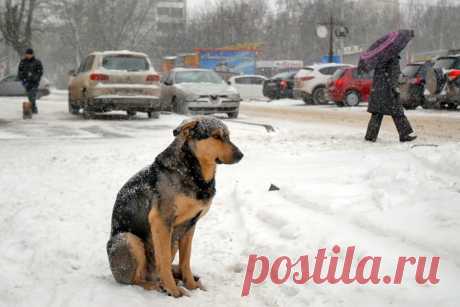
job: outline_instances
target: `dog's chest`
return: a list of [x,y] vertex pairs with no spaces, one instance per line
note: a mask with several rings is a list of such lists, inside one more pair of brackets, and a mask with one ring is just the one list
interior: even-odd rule
[[174,226],[180,225],[190,220],[198,217],[199,218],[203,217],[209,210],[213,199],[205,200],[198,200],[182,194],[175,197],[175,206],[176,210],[175,215]]

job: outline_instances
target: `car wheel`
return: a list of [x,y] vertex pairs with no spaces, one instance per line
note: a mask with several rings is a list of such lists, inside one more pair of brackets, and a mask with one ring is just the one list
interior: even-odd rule
[[68,99],[68,111],[69,113],[74,115],[78,115],[80,110],[80,107],[75,105],[73,99],[72,101],[71,96],[69,92]]
[[239,111],[234,112],[228,113],[228,117],[231,119],[237,119],[239,115]]
[[348,92],[345,97],[345,104],[350,107],[355,107],[359,105],[360,101],[360,97],[359,93],[353,90]]
[[313,97],[313,102],[318,105],[323,105],[327,104],[326,93],[326,88],[323,86],[319,86],[321,87],[318,87],[314,90],[312,95]]
[[86,108],[84,108],[83,113],[83,117],[84,119],[88,119],[88,120],[93,118],[94,114],[95,113]]
[[457,109],[457,105],[454,103],[447,103],[446,108],[449,110],[455,110]]
[[127,111],[127,116],[130,118],[136,116],[137,112],[135,111]]
[[303,100],[306,105],[310,105],[313,104],[313,99],[310,97],[304,97]]
[[173,108],[175,113],[185,115],[187,115],[191,112],[189,112],[185,101],[181,100],[180,100],[176,97],[174,97],[173,100]]
[[83,108],[83,118],[86,119],[92,119],[94,115],[94,112],[89,105],[87,100],[85,100]]
[[153,119],[159,119],[160,117],[160,112],[155,112],[149,111],[151,112],[147,112],[148,118]]

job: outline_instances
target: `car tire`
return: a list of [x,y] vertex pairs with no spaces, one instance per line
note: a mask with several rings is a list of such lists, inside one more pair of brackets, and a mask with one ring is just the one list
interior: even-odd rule
[[159,119],[160,117],[160,112],[156,112],[150,111],[151,112],[147,112],[148,118],[153,119]]
[[83,108],[83,118],[88,120],[93,118],[94,116],[94,112],[91,108],[86,100],[85,100]]
[[68,112],[73,115],[78,115],[80,110],[80,107],[75,105],[73,99],[72,101],[71,96],[69,92],[68,99]]
[[306,105],[312,105],[313,103],[313,99],[310,97],[304,97],[303,100]]
[[173,112],[179,114],[183,115],[187,115],[190,113],[187,108],[185,101],[180,100],[176,97],[174,97],[173,100]]
[[456,110],[457,108],[457,104],[453,103],[447,103],[446,106],[447,109],[450,110]]
[[326,98],[326,87],[324,86],[319,86],[314,90],[312,94],[313,98],[313,102],[317,105],[326,105],[328,102]]
[[94,114],[95,113],[91,111],[85,108],[84,107],[83,114],[83,118],[88,120],[93,118]]
[[359,105],[361,100],[360,97],[359,93],[356,91],[352,90],[347,92],[344,101],[345,105],[346,105],[349,107],[355,107]]
[[415,110],[417,107],[417,105],[405,105],[403,106],[405,110]]
[[136,117],[137,112],[135,111],[125,111],[127,112],[127,116],[130,118],[134,117],[135,115]]
[[234,112],[228,113],[228,117],[231,119],[237,119],[239,116],[239,111]]

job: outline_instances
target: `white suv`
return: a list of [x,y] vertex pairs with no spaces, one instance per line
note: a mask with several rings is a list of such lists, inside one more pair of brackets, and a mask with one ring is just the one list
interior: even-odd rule
[[72,71],[69,83],[69,97],[68,102],[69,112],[76,115],[83,109],[83,115],[89,119],[95,112],[108,112],[114,110],[122,110],[127,112],[128,116],[133,116],[138,112],[146,112],[150,118],[157,118],[161,110],[160,95],[160,79],[146,54],[127,51],[108,51],[104,52],[93,52],[84,60],[77,71]]
[[297,74],[295,78],[294,95],[296,99],[302,99],[307,104],[311,103],[318,104],[327,104],[328,101],[327,96],[327,83],[337,70],[343,68],[352,67],[351,65],[330,63],[328,64],[317,64],[303,68]]

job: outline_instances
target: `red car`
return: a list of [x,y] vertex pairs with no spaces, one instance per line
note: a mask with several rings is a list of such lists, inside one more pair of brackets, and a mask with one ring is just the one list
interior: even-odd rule
[[330,100],[334,101],[339,107],[348,106],[353,107],[358,105],[362,102],[367,102],[369,98],[372,86],[372,75],[364,73],[358,74],[358,70],[355,66],[350,68],[340,69],[334,75],[328,85],[328,92]]

